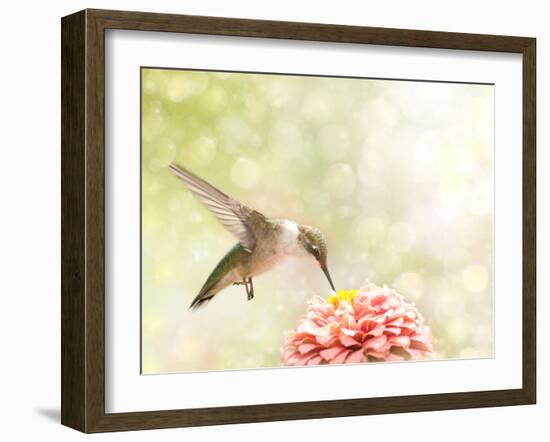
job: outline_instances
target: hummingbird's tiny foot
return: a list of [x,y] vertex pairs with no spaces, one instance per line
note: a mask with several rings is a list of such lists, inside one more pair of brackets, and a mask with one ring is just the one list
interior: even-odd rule
[[247,289],[247,300],[249,301],[253,299],[254,297],[254,290],[252,280],[253,279],[249,278],[246,285]]
[[234,284],[240,284],[238,285],[244,284],[245,286],[247,296],[247,300],[250,301],[254,296],[254,291],[253,287],[252,280],[253,279],[249,278],[247,279],[246,279],[241,282],[240,282]]

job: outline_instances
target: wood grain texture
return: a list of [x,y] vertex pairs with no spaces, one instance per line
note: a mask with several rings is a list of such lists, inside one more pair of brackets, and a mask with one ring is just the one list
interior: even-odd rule
[[81,430],[85,428],[85,408],[86,404],[85,389],[85,293],[85,197],[84,188],[85,160],[84,156],[85,146],[85,54],[83,50],[85,38],[85,12],[79,12],[63,19],[61,56],[62,62],[61,71],[62,79],[61,100],[62,104],[61,129],[62,152],[61,161],[61,224],[62,242],[61,253],[62,257],[61,270],[61,318],[62,322],[61,345],[62,354],[61,369],[62,380],[61,423]]
[[101,21],[94,18],[94,14],[86,10],[86,43],[85,47],[87,63],[86,76],[86,164],[86,202],[87,206],[86,219],[86,318],[87,325],[86,330],[87,359],[86,382],[87,395],[86,416],[86,431],[90,431],[98,425],[105,413],[105,263],[105,87],[104,83],[105,71],[104,27]]
[[536,403],[536,39],[530,39],[523,51],[523,162],[522,167],[523,189],[523,317],[523,388],[531,403]]
[[87,10],[94,18],[101,21],[106,29],[120,29],[234,36],[314,41],[418,47],[487,51],[514,52],[521,53],[530,39],[523,37],[460,33],[369,27],[309,23],[242,19],[136,12],[100,10]]
[[[316,24],[234,19],[116,11],[85,10],[62,19],[62,423],[85,432],[113,431],[346,416],[526,404],[534,403],[536,396],[535,318],[536,314],[536,251],[535,60],[536,46],[533,38]],[[521,53],[523,57],[523,383],[522,389],[345,400],[109,414],[105,413],[105,86],[105,58],[104,37],[106,29],[119,29],[317,41]]]

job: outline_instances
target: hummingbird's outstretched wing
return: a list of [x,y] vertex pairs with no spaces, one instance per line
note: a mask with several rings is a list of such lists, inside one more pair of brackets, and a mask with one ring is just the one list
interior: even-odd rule
[[245,249],[250,252],[254,249],[256,242],[256,237],[255,232],[259,225],[266,222],[266,218],[260,213],[251,209],[217,189],[205,181],[175,163],[171,163],[169,166],[176,176],[184,182],[185,184],[202,203],[213,213],[226,229],[236,236]]

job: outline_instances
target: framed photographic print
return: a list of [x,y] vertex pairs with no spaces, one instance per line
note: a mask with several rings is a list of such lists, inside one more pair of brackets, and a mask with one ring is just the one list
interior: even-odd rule
[[62,18],[62,423],[85,432],[96,432],[528,404],[536,403],[535,308],[536,267],[535,46],[534,38],[97,10],[87,10]]

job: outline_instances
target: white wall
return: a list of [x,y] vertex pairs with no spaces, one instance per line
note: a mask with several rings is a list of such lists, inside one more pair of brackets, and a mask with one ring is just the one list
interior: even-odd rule
[[487,438],[505,440],[546,433],[542,417],[550,412],[549,382],[544,374],[550,367],[549,324],[544,322],[550,303],[544,295],[550,291],[550,278],[542,272],[550,259],[549,230],[540,227],[550,223],[549,201],[542,191],[550,186],[550,178],[541,172],[550,166],[550,154],[543,147],[549,145],[550,129],[543,124],[550,120],[550,42],[549,13],[543,9],[546,2],[525,0],[508,5],[501,1],[408,1],[368,2],[341,0],[337,2],[273,1],[269,2],[236,0],[140,1],[89,0],[34,2],[21,0],[17,2],[5,2],[2,8],[0,90],[0,208],[0,294],[2,298],[0,318],[1,343],[0,397],[1,415],[0,434],[3,440],[22,440],[33,436],[56,440],[81,440],[83,435],[59,425],[60,368],[59,330],[60,290],[60,17],[86,7],[318,22],[532,36],[538,38],[538,65],[539,283],[539,389],[539,404],[534,406],[274,423],[103,435],[95,437],[101,440],[148,440],[153,437],[163,440],[255,439],[274,440],[300,437],[322,441],[337,438],[406,438],[412,441],[460,441]]

